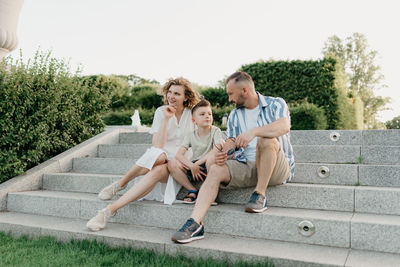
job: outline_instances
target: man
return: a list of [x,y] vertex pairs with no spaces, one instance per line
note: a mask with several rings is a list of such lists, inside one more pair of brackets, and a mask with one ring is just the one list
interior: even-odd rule
[[[265,193],[268,185],[277,185],[285,183],[292,179],[294,172],[294,157],[289,135],[290,127],[290,117],[287,103],[281,98],[264,96],[255,91],[254,83],[250,75],[244,72],[236,72],[226,79],[226,89],[230,102],[235,104],[236,108],[230,112],[228,123],[228,132],[229,138],[221,152],[217,152],[215,156],[215,164],[210,166],[207,178],[201,188],[191,218],[173,235],[172,240],[179,243],[187,243],[204,237],[204,227],[202,221],[210,206],[217,196],[219,187],[229,189],[256,186],[245,208],[246,212],[256,213],[265,211],[267,207]],[[232,149],[232,139],[237,151],[230,156]]]

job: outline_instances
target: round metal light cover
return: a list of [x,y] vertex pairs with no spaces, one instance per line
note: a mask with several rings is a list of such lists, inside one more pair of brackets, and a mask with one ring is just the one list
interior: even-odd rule
[[335,142],[339,140],[340,138],[340,133],[336,132],[332,132],[330,135],[331,142],[332,141],[334,141]]
[[321,178],[326,178],[330,176],[330,172],[329,168],[325,166],[322,166],[318,168],[317,171],[317,175]]
[[313,235],[315,232],[315,227],[312,222],[305,220],[298,224],[298,231],[301,235],[306,236],[308,237]]

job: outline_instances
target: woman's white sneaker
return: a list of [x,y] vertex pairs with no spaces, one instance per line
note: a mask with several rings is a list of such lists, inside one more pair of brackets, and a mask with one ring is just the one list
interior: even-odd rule
[[111,212],[109,208],[107,207],[103,209],[98,211],[97,215],[88,221],[87,225],[86,225],[89,230],[94,231],[98,231],[105,228],[106,224],[110,217],[114,215],[115,214],[111,214]]
[[118,182],[115,182],[113,183],[101,190],[101,191],[98,195],[99,199],[104,200],[109,200],[113,198],[116,194],[118,192],[124,189],[125,189],[126,185],[123,187],[120,186]]

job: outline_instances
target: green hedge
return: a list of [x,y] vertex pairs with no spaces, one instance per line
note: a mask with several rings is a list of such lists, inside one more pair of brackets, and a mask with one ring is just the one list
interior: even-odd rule
[[[134,110],[126,110],[124,111],[115,111],[109,112],[103,115],[103,120],[106,125],[131,125],[132,121],[131,118],[134,113]],[[141,120],[141,124],[149,126],[153,125],[152,124],[155,111],[155,108],[148,110],[143,109],[139,108],[139,115]]]
[[288,103],[293,103],[305,101],[314,104],[323,109],[327,118],[328,125],[328,129],[356,129],[359,123],[354,123],[355,117],[359,119],[359,115],[354,114],[359,111],[356,106],[351,102],[346,93],[346,81],[343,69],[334,58],[325,58],[321,60],[316,60],[302,61],[298,60],[292,61],[279,61],[259,62],[252,64],[242,66],[241,70],[250,74],[254,80],[256,89],[266,95],[282,97]]
[[316,105],[305,102],[297,105],[291,105],[290,109],[291,117],[291,130],[325,130],[327,127],[327,119],[325,115],[324,110]]
[[396,116],[398,117],[395,117],[391,120],[386,122],[385,124],[387,129],[400,129],[400,116]]
[[206,99],[214,106],[223,107],[229,105],[229,101],[228,96],[225,89],[223,88],[209,88],[205,89],[200,92],[204,97]]
[[100,115],[108,108],[111,96],[94,85],[88,86],[90,82],[78,76],[78,73],[71,74],[69,67],[63,60],[59,60],[50,57],[50,53],[43,53],[37,52],[34,58],[25,64],[22,59],[15,61],[10,57],[0,62],[0,86],[1,90],[0,99],[0,182],[21,174],[30,168],[52,157],[101,132],[105,126]]

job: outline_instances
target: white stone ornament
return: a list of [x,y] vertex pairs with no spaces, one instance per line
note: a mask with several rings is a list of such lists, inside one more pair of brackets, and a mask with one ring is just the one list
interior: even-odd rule
[[136,109],[132,117],[131,116],[132,124],[132,125],[136,131],[141,127],[141,123],[139,113],[140,112]]
[[24,1],[22,0],[0,0],[0,60],[12,51],[15,50],[18,44],[17,31],[18,22],[20,11]]

